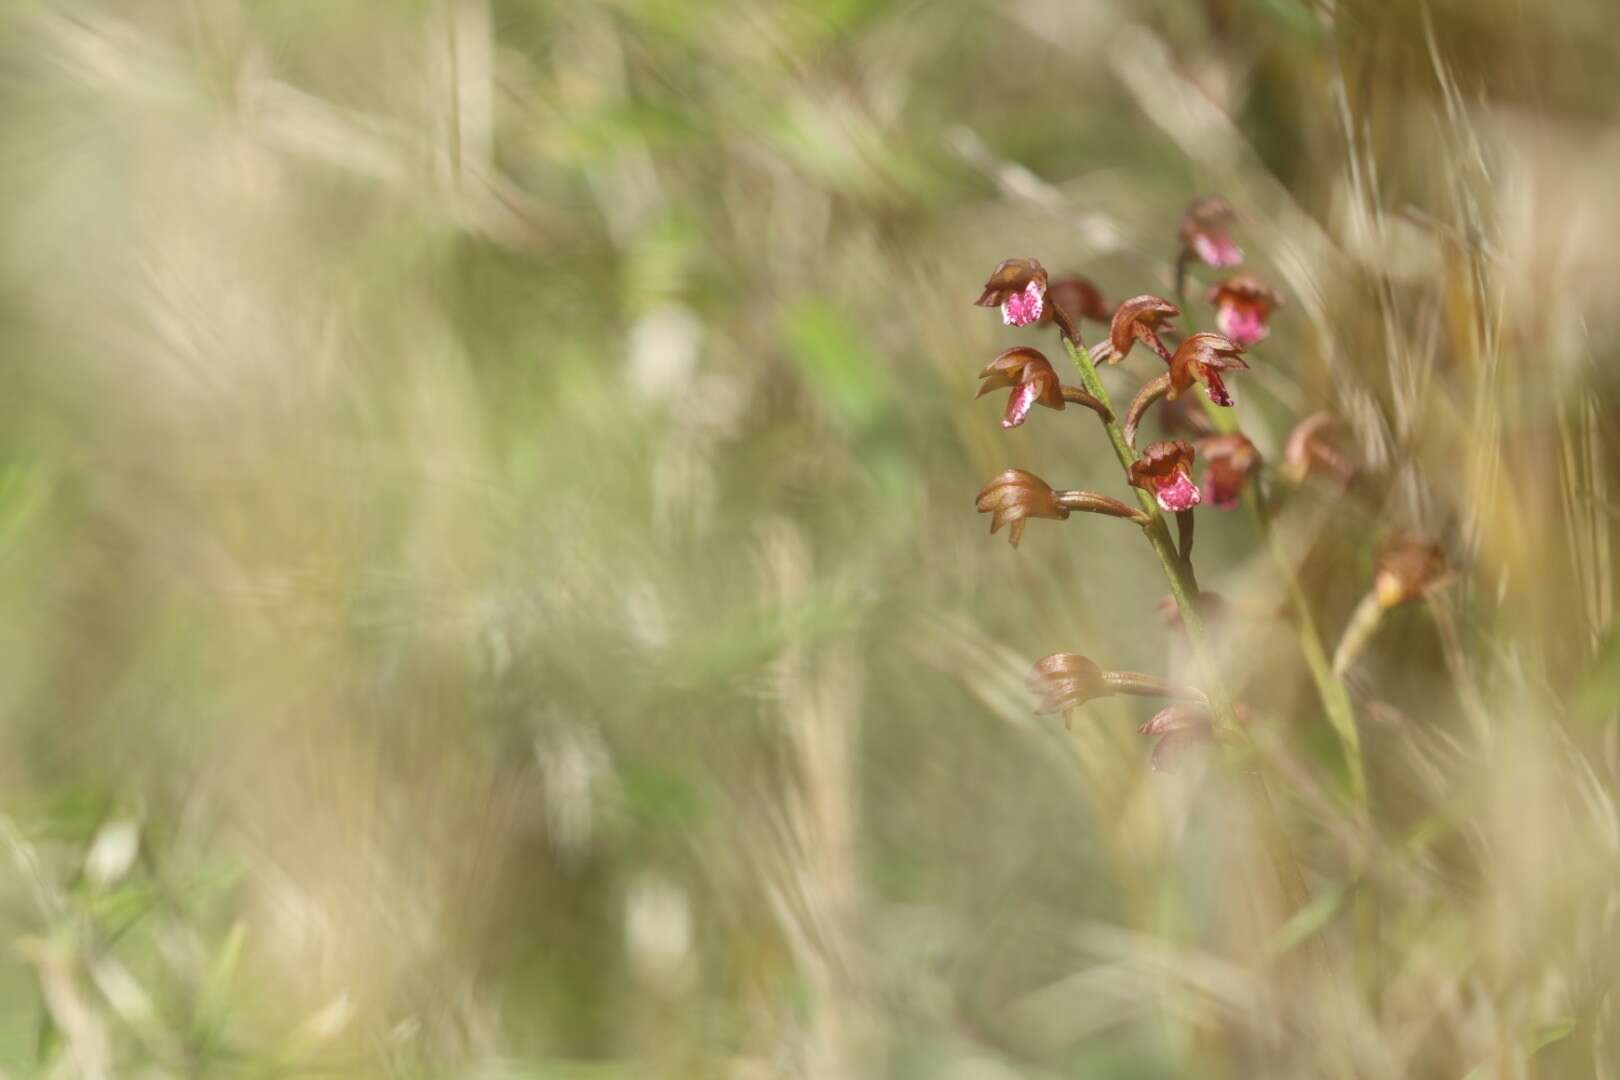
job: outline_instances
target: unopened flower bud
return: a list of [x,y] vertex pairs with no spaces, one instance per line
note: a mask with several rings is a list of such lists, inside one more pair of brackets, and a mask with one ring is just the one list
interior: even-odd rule
[[1443,546],[1437,542],[1399,532],[1386,540],[1376,558],[1374,590],[1380,607],[1387,609],[1422,598],[1452,580]]

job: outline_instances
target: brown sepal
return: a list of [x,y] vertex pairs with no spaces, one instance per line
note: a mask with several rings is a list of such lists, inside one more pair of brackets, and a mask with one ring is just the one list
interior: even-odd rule
[[976,499],[977,511],[992,514],[992,535],[1004,526],[1009,528],[1008,540],[1013,547],[1017,546],[1028,518],[1066,519],[1070,511],[1058,505],[1054,492],[1042,479],[1024,470],[1010,469],[999,474],[980,491]]
[[1117,363],[1124,359],[1136,341],[1144,341],[1166,360],[1171,357],[1158,334],[1158,330],[1168,328],[1168,321],[1181,315],[1180,309],[1168,300],[1147,293],[1124,301],[1115,312],[1111,320],[1109,337],[1110,351],[1108,356],[1096,358],[1104,362]]
[[1038,260],[1030,258],[1006,259],[997,266],[986,282],[980,297],[975,302],[976,306],[997,307],[1013,295],[1021,292],[1033,281],[1038,281],[1044,291],[1047,281],[1047,272]]

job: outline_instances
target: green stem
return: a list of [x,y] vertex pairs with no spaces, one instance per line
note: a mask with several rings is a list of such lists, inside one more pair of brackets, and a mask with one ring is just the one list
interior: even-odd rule
[[[1267,855],[1291,914],[1304,908],[1311,899],[1298,864],[1291,852],[1263,777],[1242,759],[1253,753],[1248,737],[1238,721],[1229,690],[1220,671],[1196,602],[1199,592],[1190,561],[1180,558],[1155,499],[1147,492],[1135,488],[1141,506],[1151,521],[1143,529],[1160,561],[1201,671],[1217,737],[1239,748],[1236,771],[1245,781]],[[1066,351],[1078,369],[1086,390],[1104,404],[1111,416],[1116,415],[1108,395],[1084,346],[1066,333],[1061,336]],[[1122,469],[1127,471],[1137,459],[1117,419],[1109,419],[1104,425]],[[1319,944],[1313,944],[1314,959],[1325,974],[1329,971],[1326,957]]]
[[[1354,806],[1364,814],[1368,808],[1364,761],[1352,702],[1340,674],[1330,662],[1307,597],[1300,583],[1292,561],[1275,530],[1270,505],[1256,484],[1247,500],[1264,542],[1279,572],[1291,607],[1299,645],[1330,725],[1339,741]],[[1224,434],[1236,432],[1238,428],[1233,410],[1209,406],[1206,411],[1216,429]]]
[[1278,568],[1292,607],[1299,645],[1329,721],[1339,741],[1347,772],[1351,796],[1357,809],[1364,813],[1369,809],[1363,756],[1352,702],[1342,679],[1330,662],[1308,601],[1289,557],[1275,531],[1269,504],[1263,492],[1256,488],[1252,505],[1264,539]]

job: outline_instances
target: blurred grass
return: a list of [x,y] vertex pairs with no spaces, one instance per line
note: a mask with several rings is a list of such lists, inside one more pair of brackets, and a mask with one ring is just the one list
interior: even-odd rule
[[[1614,1076],[1617,701],[1613,558],[1615,169],[1620,163],[1619,11],[1606,3],[1187,0],[1018,3],[424,0],[408,3],[15,1],[0,7],[0,347],[10,378],[0,409],[0,1064],[6,1075],[798,1076]],[[1463,575],[1435,602],[1393,612],[1352,679],[1374,806],[1364,820],[1339,797],[1336,748],[1280,610],[1283,589],[1247,515],[1201,515],[1199,573],[1238,607],[1220,646],[1257,714],[1273,787],[1318,905],[1288,921],[1262,886],[1253,832],[1215,770],[1149,775],[1133,709],[1102,701],[1062,724],[1030,713],[1023,670],[1059,648],[1154,672],[1182,663],[1153,609],[1164,587],[1150,556],[1111,522],[1036,523],[1014,553],[970,509],[972,493],[1005,466],[1124,495],[1101,436],[1071,410],[1005,433],[972,393],[982,363],[1021,337],[968,303],[995,262],[1019,254],[1095,278],[1112,298],[1167,289],[1180,207],[1207,189],[1239,204],[1241,243],[1289,302],[1240,391],[1242,425],[1274,462],[1293,419],[1322,407],[1344,415],[1365,472],[1349,494],[1308,487],[1282,506],[1280,533],[1330,639],[1372,581],[1371,552],[1392,525],[1443,537]],[[1320,942],[1339,972],[1331,985],[1293,961]],[[1110,372],[1121,398],[1149,368]]]

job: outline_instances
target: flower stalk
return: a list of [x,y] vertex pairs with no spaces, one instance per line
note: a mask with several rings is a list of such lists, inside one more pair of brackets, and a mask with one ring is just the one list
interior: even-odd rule
[[[1150,523],[1143,528],[1162,566],[1200,670],[1211,719],[1211,727],[1217,741],[1236,748],[1240,757],[1252,751],[1211,647],[1197,602],[1199,590],[1190,560],[1181,558],[1153,495],[1140,488],[1135,492]],[[1310,902],[1310,894],[1286,840],[1262,777],[1251,769],[1240,768],[1260,820],[1266,850],[1281,889],[1291,909],[1297,912]],[[1078,369],[1083,387],[1112,412],[1112,405],[1090,355],[1076,335],[1063,334],[1063,345]],[[1119,463],[1127,473],[1138,459],[1117,420],[1108,420],[1104,425]]]
[[[1136,497],[1149,521],[1143,528],[1164,570],[1199,665],[1204,688],[1209,700],[1215,728],[1218,734],[1238,734],[1240,728],[1230,695],[1208,643],[1203,621],[1195,603],[1199,590],[1190,562],[1182,558],[1154,496],[1144,489],[1136,489]],[[1112,414],[1112,404],[1089,353],[1078,341],[1066,334],[1063,338],[1064,347],[1077,367],[1083,388]],[[1139,457],[1127,441],[1119,421],[1111,419],[1103,424],[1121,467],[1128,472]]]

